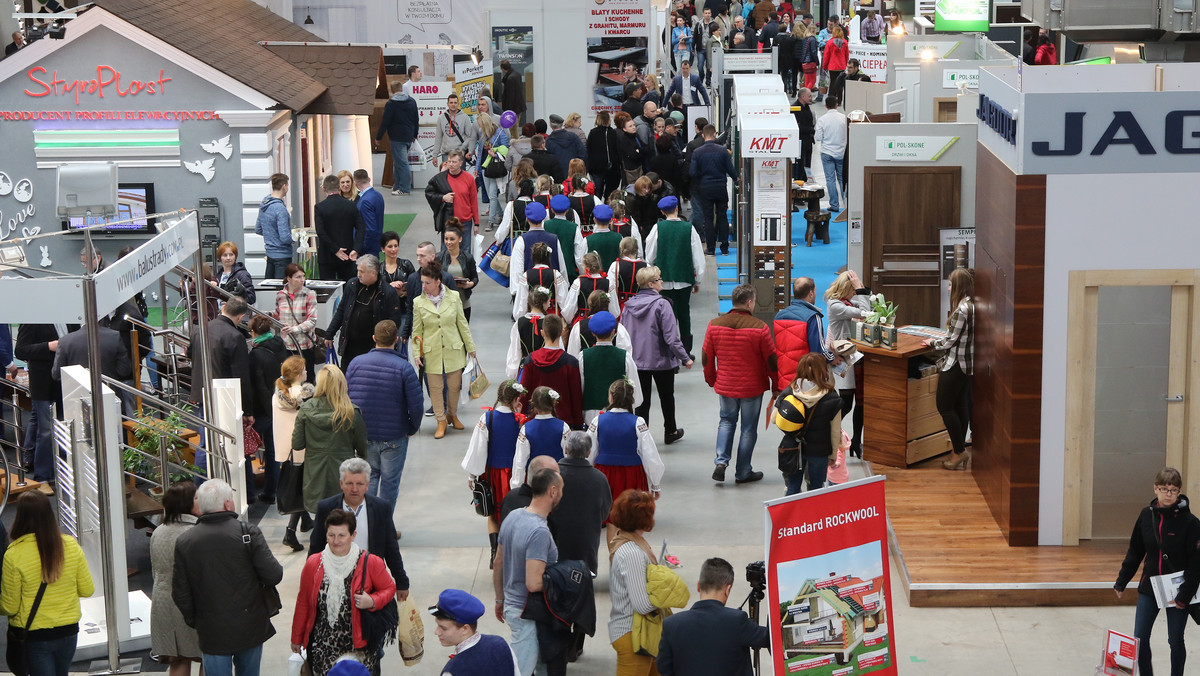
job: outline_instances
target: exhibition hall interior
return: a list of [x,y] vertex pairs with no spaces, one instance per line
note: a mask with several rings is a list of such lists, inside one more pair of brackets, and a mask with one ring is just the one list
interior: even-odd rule
[[0,13],[0,130],[0,524],[0,674],[330,674],[995,675],[1192,673],[1200,655],[1184,641],[1189,615],[1200,618],[1200,527],[1187,498],[1200,490],[1200,238],[1191,216],[1200,168],[1200,45],[1195,0],[302,0],[15,0]]

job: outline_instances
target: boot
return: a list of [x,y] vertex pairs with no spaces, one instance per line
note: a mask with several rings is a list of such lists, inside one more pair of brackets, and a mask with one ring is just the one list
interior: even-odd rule
[[490,550],[489,569],[491,571],[494,567],[494,560],[497,553],[498,545],[498,533],[489,533]]
[[304,548],[297,538],[296,531],[291,528],[287,528],[283,540],[283,544],[291,548],[295,552],[302,551]]
[[310,515],[306,512],[301,512],[301,517],[299,527],[299,532],[308,532],[312,530],[313,526],[313,521]]
[[434,435],[434,439],[440,439],[444,437],[446,433],[447,429],[447,421],[443,419],[444,420],[438,420],[437,424],[437,428]]
[[455,430],[461,430],[465,429],[463,423],[461,422],[456,414],[450,414],[449,419],[452,425]]

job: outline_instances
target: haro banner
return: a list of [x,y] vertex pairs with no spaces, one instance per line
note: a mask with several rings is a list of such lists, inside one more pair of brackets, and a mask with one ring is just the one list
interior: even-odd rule
[[763,606],[771,634],[771,656],[776,676],[845,676],[861,674],[897,674],[892,618],[884,484],[880,476],[767,502],[766,534],[767,598]]

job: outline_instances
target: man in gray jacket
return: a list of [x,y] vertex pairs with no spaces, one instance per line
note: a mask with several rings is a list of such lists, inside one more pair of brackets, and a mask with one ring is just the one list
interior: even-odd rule
[[436,132],[436,138],[433,152],[438,159],[439,165],[446,159],[446,155],[451,151],[456,149],[464,151],[465,163],[474,162],[473,153],[477,144],[477,128],[466,114],[460,111],[459,97],[452,93],[447,97],[447,109],[437,117]]
[[283,568],[272,554],[261,532],[256,526],[239,521],[231,487],[224,480],[208,480],[196,492],[196,502],[202,514],[196,525],[178,538],[174,560],[172,597],[186,624],[197,630],[205,674],[258,676],[263,645],[276,631],[269,620],[280,608],[268,606],[268,594],[278,597],[273,588],[282,581]]

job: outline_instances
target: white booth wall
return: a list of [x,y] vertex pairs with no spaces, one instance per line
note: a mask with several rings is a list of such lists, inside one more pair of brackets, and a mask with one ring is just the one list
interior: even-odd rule
[[[977,125],[972,123],[911,124],[907,123],[883,123],[875,124],[857,123],[850,125],[850,142],[848,148],[848,160],[851,171],[848,200],[851,219],[862,218],[864,205],[864,168],[885,166],[892,167],[961,166],[961,193],[960,228],[975,228],[974,198],[976,187],[976,167]],[[934,162],[901,162],[876,159],[876,139],[886,136],[959,136],[958,140]],[[847,261],[848,267],[863,274],[864,256],[862,244],[848,244]],[[870,223],[864,223],[864,228],[870,227]]]
[[[959,95],[958,87],[946,86],[946,72],[973,72],[978,74],[980,68],[987,66],[1015,66],[1015,59],[995,60],[974,60],[941,59],[919,63],[919,87],[915,93],[910,92],[909,97],[915,116],[905,121],[929,123],[936,122],[936,112],[935,99],[955,98]],[[973,93],[978,91],[976,86],[967,90]],[[959,121],[968,121],[960,116]]]

